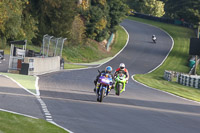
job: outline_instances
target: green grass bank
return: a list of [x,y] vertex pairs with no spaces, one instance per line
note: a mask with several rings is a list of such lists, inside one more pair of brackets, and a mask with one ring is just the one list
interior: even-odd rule
[[73,63],[90,63],[94,62],[110,57],[114,56],[115,54],[121,50],[126,43],[127,39],[126,39],[128,35],[126,33],[122,27],[118,26],[117,29],[117,31],[115,35],[115,39],[113,43],[111,45],[111,49],[110,51],[106,51],[106,47],[102,46],[100,46],[100,44],[94,41],[89,40],[89,44],[86,43],[85,45],[73,46],[64,46],[63,52],[63,56],[66,62]]
[[36,119],[23,116],[11,113],[0,111],[0,133],[69,133],[63,129],[60,128],[55,125],[48,122],[44,120],[40,119]]
[[169,33],[172,37],[174,41],[174,46],[168,57],[163,64],[159,68],[152,72],[147,74],[139,74],[135,75],[134,79],[142,83],[151,87],[165,91],[185,98],[197,101],[200,101],[200,89],[184,86],[174,82],[169,82],[163,79],[165,69],[166,70],[170,70],[184,73],[188,73],[190,69],[188,65],[189,53],[189,45],[190,37],[195,37],[195,33],[194,30],[187,28],[182,27],[169,24],[162,23],[144,19],[133,17],[129,17],[127,18],[133,20],[148,24],[153,25],[162,29]]

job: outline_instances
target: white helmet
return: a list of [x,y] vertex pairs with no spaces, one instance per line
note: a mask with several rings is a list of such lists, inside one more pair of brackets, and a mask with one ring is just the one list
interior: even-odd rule
[[124,63],[120,63],[119,67],[122,71],[125,67],[125,64]]

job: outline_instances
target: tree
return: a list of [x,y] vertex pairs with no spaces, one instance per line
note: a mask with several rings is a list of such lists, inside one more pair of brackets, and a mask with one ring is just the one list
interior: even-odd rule
[[19,32],[21,24],[22,7],[22,3],[21,1],[9,0],[11,1],[2,0],[4,1],[0,1],[0,34],[1,38],[0,44],[1,42],[1,47],[6,45],[6,42],[7,38],[15,38]]
[[163,1],[157,0],[126,0],[126,1],[130,8],[136,10],[134,11],[146,14],[149,14],[154,16],[161,17],[165,14],[164,7],[165,3],[164,5]]
[[91,5],[89,9],[90,10],[85,10],[84,12],[80,12],[85,21],[86,25],[86,34],[88,38],[94,39],[98,41],[101,41],[108,38],[111,33],[115,31],[115,27],[123,20],[128,12],[128,7],[125,3],[124,5],[124,0],[91,0]]
[[40,41],[42,41],[43,35],[47,34],[52,35],[56,37],[68,37],[66,38],[70,39],[70,32],[74,18],[77,15],[76,10],[77,6],[75,1],[73,0],[31,0],[33,7],[33,16],[39,21],[39,25],[38,26],[39,30],[36,43],[37,42]]
[[71,34],[71,40],[72,40],[74,44],[82,44],[83,39],[85,39],[85,36],[86,28],[82,19],[81,18],[79,13],[77,16],[76,15],[72,25]]
[[127,5],[125,4],[124,0],[108,0],[109,10],[110,27],[110,30],[114,31],[116,26],[119,25],[126,16],[126,14],[128,14],[129,9]]
[[[21,0],[23,1],[17,0],[4,0],[0,1],[0,40],[1,46],[5,46],[8,39],[10,40],[21,39],[26,39],[29,35],[29,37],[31,40],[34,35],[33,33],[29,33],[35,29],[31,29],[29,30],[26,28],[24,27],[31,25],[29,21],[28,23],[28,18],[31,19],[31,17],[29,16],[24,15],[23,12],[24,11],[28,1],[26,0]],[[35,23],[32,21],[34,26]],[[26,31],[31,31],[29,32]]]
[[29,3],[28,0],[21,0],[23,1],[17,0],[4,0],[0,1],[0,37],[1,35],[0,42],[2,47],[2,45],[5,46],[7,41],[8,40],[12,40],[27,39],[29,42],[35,35],[35,31],[37,30],[36,23],[37,23],[29,13],[29,9],[28,7]]
[[[94,39],[100,41],[101,41],[100,36],[99,38],[99,33],[100,35],[102,31],[105,30],[107,24],[105,16],[105,14],[104,14],[102,9],[97,6],[91,6],[90,9],[85,17],[87,19],[86,24],[87,30],[86,28],[87,34],[87,36],[92,39]],[[104,23],[106,24],[103,24]]]
[[29,2],[27,2],[29,1],[25,2],[25,4],[24,4],[21,18],[22,22],[21,20],[21,30],[18,32],[20,32],[17,37],[19,39],[26,39],[29,43],[33,43],[31,42],[34,37],[36,37],[36,33],[38,30],[38,26],[37,28],[38,21],[32,16],[31,12],[31,8],[32,8]]
[[200,1],[198,0],[178,0],[174,1],[172,0],[168,0],[167,2],[166,0],[166,5],[165,7],[166,15],[164,16],[169,17],[173,19],[184,19],[186,21],[197,25],[200,20]]

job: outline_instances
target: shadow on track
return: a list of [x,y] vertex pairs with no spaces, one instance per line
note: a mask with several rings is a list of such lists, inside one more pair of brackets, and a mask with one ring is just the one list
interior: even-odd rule
[[[146,108],[151,108],[159,110],[165,110],[176,111],[192,113],[200,113],[200,106],[185,104],[171,103],[163,102],[149,101],[134,99],[123,98],[119,96],[115,96],[114,94],[111,94],[110,97],[105,97],[104,101],[103,99],[103,104],[115,105],[119,106],[136,107],[134,106]],[[77,93],[65,92],[47,91],[41,91],[42,97],[42,98],[58,100],[68,101],[70,100],[76,102],[83,102],[98,103],[96,100],[96,94],[95,96],[94,92],[90,92],[90,94]]]

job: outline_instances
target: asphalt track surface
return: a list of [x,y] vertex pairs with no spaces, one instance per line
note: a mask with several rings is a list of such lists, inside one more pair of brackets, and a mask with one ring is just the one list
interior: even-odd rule
[[[5,77],[0,75],[0,110],[2,109],[11,111],[26,115],[43,119],[45,119],[45,117],[43,114],[40,103],[39,102],[36,98],[36,97],[31,94],[25,90],[23,89],[14,82],[11,80]],[[2,122],[1,120],[0,124]]]
[[[129,71],[130,75],[147,73],[157,67],[166,57],[172,46],[172,41],[169,35],[163,31],[155,27],[129,20],[125,20],[120,24],[129,32],[129,40],[128,44],[121,53],[109,62],[98,68],[85,69],[81,70],[70,70],[57,72],[40,76],[39,84],[41,97],[46,104],[52,116],[53,121],[75,133],[153,133],[200,133],[200,104],[193,102],[153,89],[144,86],[135,82],[130,78],[125,91],[119,96],[114,95],[114,90],[104,99],[102,103],[98,103],[96,100],[96,96],[93,91],[94,86],[93,81],[98,73],[97,70],[101,70],[105,68],[106,65],[111,65],[115,70],[121,62],[124,62]],[[158,39],[156,44],[152,43],[151,38],[152,34],[156,35]]]

